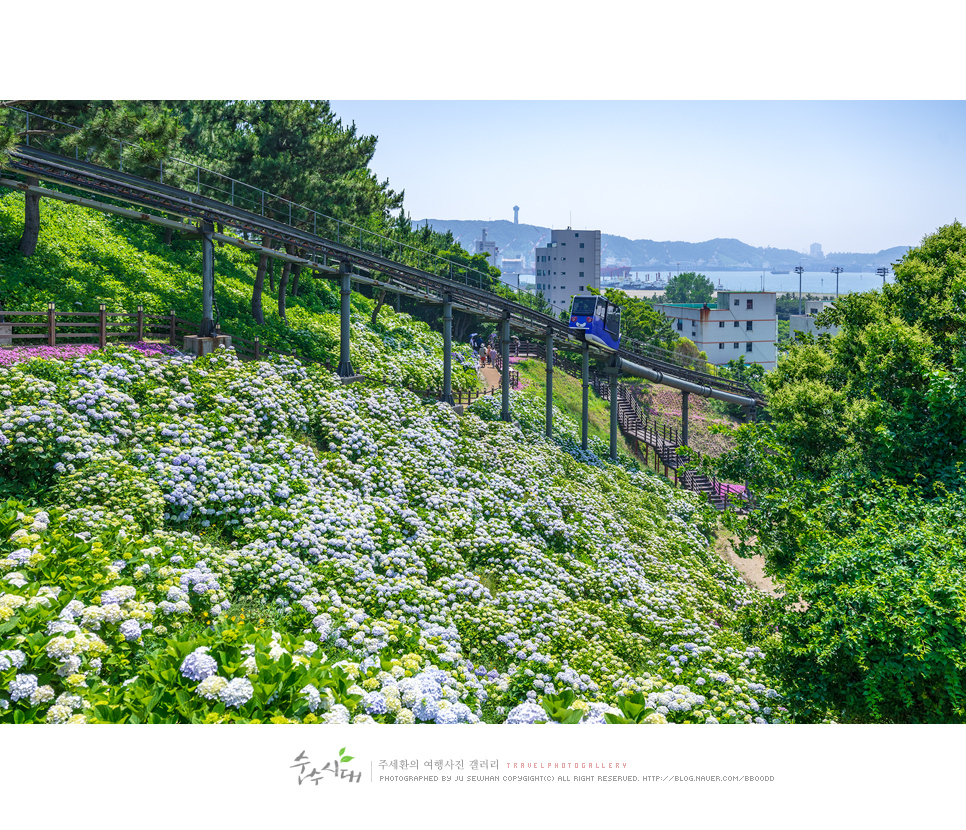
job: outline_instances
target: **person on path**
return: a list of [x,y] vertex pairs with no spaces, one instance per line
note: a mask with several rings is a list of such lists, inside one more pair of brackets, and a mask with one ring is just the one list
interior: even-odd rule
[[497,353],[495,349],[491,346],[489,350],[489,358],[491,366],[496,367],[497,363]]

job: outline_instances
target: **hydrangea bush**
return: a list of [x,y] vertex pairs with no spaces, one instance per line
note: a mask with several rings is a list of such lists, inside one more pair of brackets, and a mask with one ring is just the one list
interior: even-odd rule
[[0,367],[0,473],[13,495],[29,493],[41,507],[13,498],[0,505],[0,722],[605,723],[763,723],[789,720],[762,667],[763,648],[741,636],[756,596],[707,544],[714,518],[693,496],[628,463],[605,463],[600,446],[581,454],[577,426],[558,413],[556,440],[542,438],[542,415],[525,396],[512,395],[513,423],[503,423],[485,398],[460,417],[444,404],[423,402],[405,390],[368,383],[343,386],[328,372],[287,359],[244,364],[228,349],[195,361],[181,356],[156,356],[118,347],[64,361],[33,360]]

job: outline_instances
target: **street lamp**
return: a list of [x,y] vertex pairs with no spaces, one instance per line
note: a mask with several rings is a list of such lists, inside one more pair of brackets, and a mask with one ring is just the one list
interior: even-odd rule
[[881,276],[882,276],[883,280],[883,286],[885,286],[885,279],[889,269],[885,267],[880,267],[876,269],[876,273]]
[[802,274],[805,269],[800,265],[796,267],[795,266],[794,270],[799,276],[800,283],[799,290],[799,315],[803,314],[802,313]]
[[844,269],[840,267],[836,266],[831,269],[831,272],[836,274],[836,299],[838,299],[839,293],[839,275]]

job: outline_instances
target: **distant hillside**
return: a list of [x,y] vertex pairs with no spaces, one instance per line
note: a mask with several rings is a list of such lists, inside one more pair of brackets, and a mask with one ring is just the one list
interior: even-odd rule
[[[836,266],[853,271],[890,265],[908,251],[908,246],[897,246],[873,253],[830,253],[823,259],[815,259],[796,250],[754,247],[735,239],[717,239],[696,243],[677,241],[632,240],[624,237],[602,233],[602,257],[614,256],[618,261],[627,257],[633,265],[656,269],[677,267],[710,270],[722,269],[753,270],[778,267],[789,270],[801,263],[808,270],[822,270]],[[483,228],[487,228],[487,239],[495,242],[503,256],[514,257],[525,254],[531,265],[533,248],[549,240],[552,229],[507,221],[421,219],[413,222],[414,226],[421,226],[427,222],[438,232],[449,230],[465,249],[474,250]]]

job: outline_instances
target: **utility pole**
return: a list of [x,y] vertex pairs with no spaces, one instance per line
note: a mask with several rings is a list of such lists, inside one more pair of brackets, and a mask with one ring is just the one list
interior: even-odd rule
[[885,286],[886,276],[889,269],[886,267],[880,267],[876,269],[876,273],[881,276],[882,276],[883,280],[883,287]]
[[836,266],[831,269],[831,272],[836,274],[836,300],[839,296],[839,275],[844,269],[840,267]]
[[799,315],[803,314],[802,313],[802,274],[804,270],[805,270],[803,266],[800,265],[794,268],[794,270],[799,276],[800,285],[799,286]]

